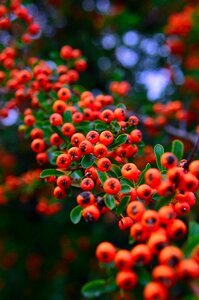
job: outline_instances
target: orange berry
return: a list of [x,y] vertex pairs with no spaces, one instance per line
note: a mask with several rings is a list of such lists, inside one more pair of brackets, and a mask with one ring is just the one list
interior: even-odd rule
[[103,242],[99,244],[96,249],[96,256],[99,261],[105,263],[109,263],[113,261],[115,257],[116,253],[116,249],[114,245],[108,242]]
[[126,270],[131,269],[132,265],[133,265],[133,261],[131,253],[127,250],[119,250],[116,254],[114,260],[116,268],[118,268],[120,270]]
[[109,178],[104,182],[103,187],[104,191],[108,194],[109,194],[113,195],[118,194],[121,189],[121,185],[119,180],[115,178]]
[[120,288],[126,290],[130,290],[135,287],[135,286],[137,283],[137,276],[133,271],[127,270],[125,271],[121,271],[117,274],[116,278],[116,282],[119,287]]
[[176,166],[178,161],[177,160],[176,156],[171,152],[165,152],[161,157],[160,161],[163,167],[166,167],[164,168],[168,169],[172,168]]

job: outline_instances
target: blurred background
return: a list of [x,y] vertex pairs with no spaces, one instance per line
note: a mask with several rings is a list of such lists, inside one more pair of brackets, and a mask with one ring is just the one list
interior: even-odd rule
[[[198,132],[199,90],[197,81],[199,77],[198,34],[198,21],[199,7],[195,1],[147,0],[143,1],[77,0],[40,0],[36,1],[24,1],[25,6],[41,26],[41,30],[35,38],[35,42],[26,49],[31,55],[46,59],[52,66],[54,58],[59,60],[59,49],[66,44],[81,49],[87,61],[88,69],[80,78],[80,84],[97,95],[102,92],[108,93],[110,82],[127,80],[131,85],[132,89],[124,101],[127,106],[137,114],[148,118],[157,116],[154,106],[159,103],[166,107],[168,103],[179,100],[183,105],[177,118],[170,116],[165,120],[160,113],[155,124],[147,123],[141,125],[144,135],[145,144],[163,143],[165,148],[169,147],[171,139],[179,136],[184,141],[187,154],[192,149]],[[39,213],[38,203],[48,201],[54,203],[51,187],[39,180],[40,170],[29,147],[30,140],[24,141],[23,134],[18,133],[17,129],[20,124],[19,110],[12,109],[7,116],[0,119],[0,275],[0,299],[5,300],[27,299],[58,300],[82,299],[80,292],[81,286],[90,279],[98,278],[99,270],[94,254],[95,248],[100,241],[107,240],[115,243],[118,247],[128,243],[128,235],[121,233],[110,216],[101,220],[96,224],[86,224],[82,221],[76,226],[69,221],[70,201],[63,203],[63,209],[55,215],[45,216]],[[188,21],[184,22],[179,18],[173,21],[171,16],[184,12],[183,17],[194,5],[190,31]],[[9,40],[9,33],[1,29],[0,34],[1,50],[6,46]],[[160,125],[165,123],[176,127],[182,131],[165,132]],[[142,157],[151,154],[150,146],[141,153]],[[171,32],[171,24],[184,30]],[[190,130],[194,136],[187,138],[182,134]],[[119,299],[116,294],[114,299]]]

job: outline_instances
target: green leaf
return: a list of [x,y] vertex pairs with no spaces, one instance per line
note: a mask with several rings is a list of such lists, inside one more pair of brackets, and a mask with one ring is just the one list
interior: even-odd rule
[[128,138],[126,134],[122,134],[118,136],[115,140],[108,148],[111,150],[125,143],[126,143],[127,139]]
[[56,151],[52,152],[48,152],[48,157],[49,161],[52,165],[56,165],[56,161],[58,156],[61,154],[63,154],[63,152],[61,151]]
[[81,166],[86,169],[87,168],[91,167],[93,164],[95,160],[95,156],[92,154],[87,155],[83,156],[82,160],[81,161]]
[[192,251],[199,243],[199,224],[196,222],[193,221],[189,223],[188,239],[183,248],[183,250],[186,256],[188,257],[190,256]]
[[64,122],[72,122],[72,114],[70,110],[66,110],[63,115],[63,118]]
[[64,173],[64,172],[56,170],[57,169],[47,169],[43,170],[40,174],[40,178],[43,178],[51,176],[57,176],[55,177],[60,176],[66,173]]
[[130,185],[131,187],[132,183],[131,181],[127,179],[122,177],[120,180],[120,183],[123,185]]
[[174,140],[172,143],[172,150],[171,150],[173,154],[177,157],[179,161],[183,158],[184,148],[184,147],[183,143],[179,140]]
[[91,130],[93,129],[93,123],[88,121],[83,121],[79,124],[75,124],[76,131],[86,133]]
[[110,124],[112,129],[113,132],[114,130],[114,133],[118,134],[120,132],[121,128],[119,124],[115,119],[114,122],[113,120]]
[[106,123],[102,121],[98,120],[94,122],[96,132],[97,131],[103,131],[109,129],[109,125]]
[[115,197],[111,195],[107,194],[104,196],[104,201],[107,207],[112,210],[113,209],[114,209],[116,205],[115,202]]
[[158,169],[162,171],[163,169],[163,168],[160,162],[160,159],[164,152],[164,149],[162,145],[159,144],[155,145],[154,150],[154,151],[156,158],[156,162]]
[[82,287],[81,291],[84,297],[89,298],[93,298],[101,296],[103,294],[114,291],[117,289],[117,285],[116,285],[115,281],[113,281],[109,282],[109,283],[102,279],[97,279],[99,280],[94,280],[87,283]]
[[119,104],[118,104],[116,108],[122,108],[126,110],[126,106],[122,103],[121,103]]
[[73,180],[75,180],[79,179],[83,177],[83,174],[81,170],[75,170],[75,171],[70,174],[72,175],[70,175]]
[[111,169],[118,175],[116,176],[121,176],[121,172],[119,167],[117,165],[113,164],[112,163]]
[[104,172],[102,172],[98,170],[96,170],[97,174],[102,185],[103,185],[107,178],[107,174]]
[[124,196],[121,200],[116,210],[116,213],[119,215],[123,213],[125,211],[126,207],[130,200],[130,196]]
[[138,267],[134,269],[136,270],[135,271],[137,275],[139,283],[143,286],[144,286],[152,280],[152,279],[148,271],[142,267]]
[[71,220],[73,224],[75,224],[79,223],[79,220],[80,222],[82,216],[82,212],[83,208],[81,206],[77,206],[73,208],[70,213],[70,220]]
[[129,193],[131,189],[131,186],[126,184],[123,184],[121,187],[120,193],[125,193],[123,194],[128,193]]
[[174,195],[170,196],[172,197],[159,197],[159,198],[156,202],[155,208],[157,209],[155,210],[159,210],[162,206],[164,206],[168,205],[171,201],[173,199]]
[[142,172],[139,177],[137,184],[138,186],[142,184],[143,182],[146,171],[150,169],[151,167],[150,163],[147,163],[147,164]]

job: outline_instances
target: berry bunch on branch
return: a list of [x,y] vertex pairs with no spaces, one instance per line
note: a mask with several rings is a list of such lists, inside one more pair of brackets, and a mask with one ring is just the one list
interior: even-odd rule
[[[16,108],[21,111],[21,124],[18,129],[27,138],[31,138],[30,146],[41,169],[40,178],[52,186],[52,194],[56,200],[52,209],[47,199],[36,206],[37,211],[44,215],[54,214],[61,210],[61,202],[71,202],[70,220],[75,224],[81,221],[96,222],[104,216],[115,218],[118,228],[129,235],[129,246],[120,249],[108,241],[102,242],[97,246],[96,256],[105,271],[107,278],[88,282],[81,290],[85,297],[91,298],[115,291],[120,291],[121,299],[127,299],[134,293],[144,300],[164,300],[180,297],[185,285],[191,293],[195,293],[195,282],[199,277],[199,258],[198,237],[199,227],[196,222],[188,220],[191,211],[195,204],[199,186],[199,160],[193,160],[198,147],[195,134],[188,137],[195,146],[189,159],[185,158],[183,142],[177,139],[173,140],[170,146],[164,147],[160,144],[144,145],[143,135],[158,133],[162,130],[170,130],[166,122],[173,118],[178,121],[184,120],[186,114],[180,101],[174,101],[170,104],[155,104],[153,108],[156,118],[138,116],[125,106],[125,98],[131,90],[130,84],[126,81],[110,83],[110,94],[98,93],[87,90],[78,83],[80,73],[86,70],[87,63],[80,49],[75,49],[68,45],[62,47],[57,61],[46,61],[29,55],[24,62],[18,51],[17,38],[3,49],[0,55],[1,69],[0,73],[1,91],[4,99],[0,113],[3,118],[7,117],[10,109]],[[28,33],[23,34],[21,40],[24,44],[28,44],[32,36],[39,34],[40,27],[33,20],[26,9],[17,1],[11,1],[10,7],[0,5],[0,28],[10,31],[13,25],[9,18],[10,11],[28,24]],[[169,34],[178,33],[174,25],[177,16],[169,20],[171,24],[166,28]],[[182,35],[186,35],[191,30],[189,22]],[[189,17],[192,12],[191,8],[188,12]],[[187,20],[183,14],[183,22]]]

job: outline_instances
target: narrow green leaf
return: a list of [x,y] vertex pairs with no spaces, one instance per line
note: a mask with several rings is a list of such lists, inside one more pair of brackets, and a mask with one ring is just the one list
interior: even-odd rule
[[83,208],[81,206],[77,206],[73,208],[70,213],[70,220],[71,220],[73,224],[75,224],[79,223],[79,220],[80,222],[82,216],[82,212]]
[[154,150],[154,151],[156,158],[156,162],[158,169],[162,171],[163,169],[163,168],[160,162],[160,159],[164,152],[164,149],[162,145],[159,144],[155,145]]
[[126,134],[122,134],[118,136],[115,140],[108,148],[111,150],[125,143],[126,143],[127,139],[128,138]]
[[137,184],[138,186],[142,184],[144,180],[144,178],[146,171],[150,169],[151,167],[150,163],[147,163],[147,164],[142,172],[139,177]]
[[121,172],[119,167],[117,165],[113,164],[112,165],[111,169],[118,175],[116,176],[121,176]]
[[92,166],[95,160],[95,156],[92,154],[87,155],[83,156],[82,160],[81,161],[81,166],[84,168],[88,168]]
[[102,185],[103,185],[107,178],[107,174],[104,172],[102,172],[98,170],[96,170],[97,174]]
[[75,171],[70,174],[72,175],[70,175],[73,180],[77,180],[83,177],[83,174],[81,170],[75,170]]
[[198,245],[199,245],[199,224],[196,222],[193,221],[189,223],[188,238],[183,248],[183,250],[186,256],[188,257],[190,256],[193,249]]
[[64,122],[72,122],[72,114],[70,110],[66,110],[63,115],[63,118]]
[[123,184],[126,185],[130,185],[131,187],[132,183],[131,181],[127,179],[122,177],[120,180],[120,182],[123,186]]
[[102,121],[98,120],[94,122],[95,126],[95,130],[98,131],[103,131],[109,129],[109,125],[106,123]]
[[119,215],[123,213],[125,211],[126,207],[130,200],[130,196],[124,196],[121,200],[116,210],[116,213]]
[[43,170],[40,174],[40,178],[43,178],[51,176],[57,176],[55,177],[60,176],[66,173],[64,173],[64,172],[56,170],[57,169],[47,169]]
[[52,165],[56,165],[56,161],[58,156],[61,154],[63,154],[63,152],[61,151],[56,151],[52,152],[48,152],[48,157],[49,161]]
[[171,150],[173,154],[177,157],[179,161],[183,158],[184,148],[184,147],[183,143],[179,140],[174,140],[172,143],[172,150]]
[[170,196],[172,197],[159,197],[159,198],[156,202],[156,207],[155,205],[156,210],[158,210],[163,206],[164,206],[168,205],[171,201],[173,199],[174,195]]
[[131,186],[126,184],[123,184],[121,187],[120,193],[125,193],[123,194],[128,193],[129,193],[131,189]]
[[116,108],[122,108],[126,110],[126,106],[122,103],[121,103],[119,104],[118,104]]
[[143,286],[144,286],[152,280],[151,276],[147,270],[142,267],[137,267],[136,269],[135,267],[135,271],[137,275],[139,283]]
[[115,202],[115,197],[111,195],[107,194],[104,196],[104,201],[107,207],[112,210],[113,209],[114,209],[116,205]]
[[110,123],[110,124],[114,133],[118,134],[120,132],[121,128],[119,124],[116,120],[115,120]]
[[101,279],[97,279],[99,280],[94,280],[87,283],[82,287],[81,291],[83,296],[87,298],[93,298],[98,297],[106,293],[114,291],[117,289],[117,285],[116,285],[115,281],[112,281],[108,283],[105,280]]

